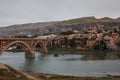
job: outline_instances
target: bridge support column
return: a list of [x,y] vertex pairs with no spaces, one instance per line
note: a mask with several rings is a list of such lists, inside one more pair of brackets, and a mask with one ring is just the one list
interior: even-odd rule
[[40,52],[44,53],[48,53],[48,49],[46,48],[42,48],[41,47]]
[[35,54],[33,50],[32,52],[28,50],[26,50],[25,53],[25,58],[35,58]]
[[2,50],[0,50],[0,57],[2,53]]

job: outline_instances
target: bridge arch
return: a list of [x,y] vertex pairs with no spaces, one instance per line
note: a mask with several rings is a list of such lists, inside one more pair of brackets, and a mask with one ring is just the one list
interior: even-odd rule
[[31,56],[34,57],[34,53],[29,46],[29,45],[22,41],[14,41],[8,44],[8,45],[4,47],[4,50],[3,48],[0,54],[0,55],[6,51],[9,47],[17,43],[19,43],[26,47],[28,50],[25,54],[26,56],[25,57],[29,56],[30,58]]
[[51,46],[52,48],[52,40],[47,40],[46,43],[46,47],[50,48]]
[[37,44],[40,44],[41,48],[40,51],[44,53],[48,52],[47,47],[46,49],[46,44],[42,41],[40,40],[36,42],[34,46],[34,50],[33,48],[34,51]]

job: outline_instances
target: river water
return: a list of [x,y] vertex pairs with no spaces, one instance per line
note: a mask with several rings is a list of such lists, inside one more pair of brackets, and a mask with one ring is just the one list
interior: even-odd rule
[[[0,62],[7,64],[17,69],[18,70],[34,72],[43,73],[61,74],[64,75],[81,76],[93,76],[97,77],[106,76],[106,73],[120,73],[120,54],[119,52],[101,51],[82,51],[84,52],[76,51],[51,51],[47,54],[42,53],[38,52],[35,52],[35,58],[33,59],[26,59],[25,56],[24,52],[7,52],[3,53],[0,57]],[[58,54],[58,56],[54,56],[54,54]]]

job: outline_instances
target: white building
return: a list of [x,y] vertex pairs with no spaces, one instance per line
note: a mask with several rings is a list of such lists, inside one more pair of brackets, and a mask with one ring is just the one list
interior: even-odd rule
[[50,35],[40,36],[37,37],[37,39],[45,39],[49,38],[53,39],[53,38],[58,36],[54,34],[53,34]]

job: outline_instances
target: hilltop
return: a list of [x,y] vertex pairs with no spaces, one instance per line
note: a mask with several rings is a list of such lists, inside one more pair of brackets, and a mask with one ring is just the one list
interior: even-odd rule
[[25,24],[13,25],[5,27],[1,27],[0,30],[0,37],[8,36],[23,35],[42,35],[50,33],[57,33],[69,30],[83,30],[91,26],[92,27],[97,26],[101,26],[101,25],[106,28],[112,27],[117,26],[115,27],[120,27],[120,17],[115,19],[107,17],[102,18],[98,18],[100,19],[94,17],[94,16],[90,17],[87,17],[72,19],[62,21],[50,22],[43,22],[31,23]]

